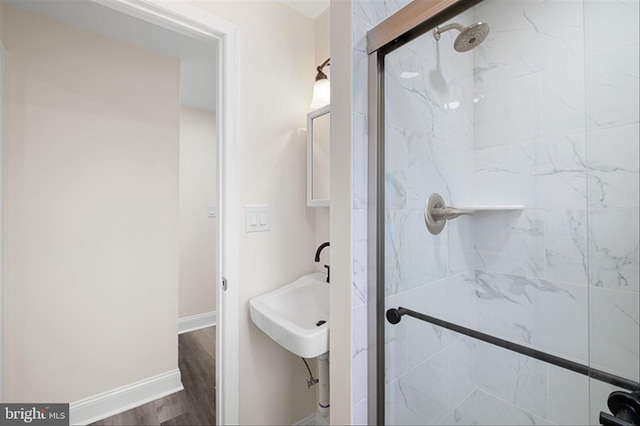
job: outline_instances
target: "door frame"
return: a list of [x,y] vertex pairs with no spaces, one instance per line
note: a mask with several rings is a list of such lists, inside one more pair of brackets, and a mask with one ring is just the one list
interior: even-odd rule
[[238,202],[238,147],[237,143],[238,123],[237,101],[238,75],[238,29],[234,24],[203,9],[185,2],[168,2],[164,0],[89,0],[91,1],[201,41],[212,43],[212,52],[217,55],[218,72],[216,112],[217,196],[218,213],[216,245],[216,309],[217,313],[216,340],[216,421],[218,425],[239,424],[239,317],[238,294],[239,263],[237,206]]

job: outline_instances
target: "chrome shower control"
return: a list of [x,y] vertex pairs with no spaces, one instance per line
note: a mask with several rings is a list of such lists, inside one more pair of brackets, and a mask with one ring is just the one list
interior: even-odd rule
[[470,210],[458,209],[454,207],[447,207],[443,197],[437,193],[433,193],[426,202],[424,213],[424,217],[426,226],[430,233],[437,236],[443,229],[447,220],[455,218],[462,215],[472,215],[474,211]]

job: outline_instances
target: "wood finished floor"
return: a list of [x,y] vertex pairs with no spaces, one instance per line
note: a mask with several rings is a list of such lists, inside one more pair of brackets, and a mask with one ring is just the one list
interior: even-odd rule
[[203,329],[179,335],[179,366],[184,390],[92,424],[96,426],[126,425],[130,426],[147,425],[165,426],[172,425],[186,426],[191,425],[216,425],[215,394],[215,326]]

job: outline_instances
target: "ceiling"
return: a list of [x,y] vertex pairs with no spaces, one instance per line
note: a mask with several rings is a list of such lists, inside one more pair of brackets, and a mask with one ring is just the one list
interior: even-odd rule
[[51,1],[47,0],[4,0],[5,4],[78,27],[180,60],[181,66],[181,105],[215,113],[216,93],[217,46],[203,42],[119,12],[93,2],[70,0]]
[[278,0],[282,3],[313,19],[317,18],[320,14],[329,8],[330,4],[330,0]]
[[[125,14],[93,2],[72,0],[29,0],[4,0],[5,4],[58,21],[78,27],[180,60],[181,66],[180,86],[181,90],[181,104],[188,107],[214,112],[217,99],[216,85],[217,81],[217,46],[193,39],[189,37]],[[329,8],[329,0],[277,0],[283,4],[313,19]]]

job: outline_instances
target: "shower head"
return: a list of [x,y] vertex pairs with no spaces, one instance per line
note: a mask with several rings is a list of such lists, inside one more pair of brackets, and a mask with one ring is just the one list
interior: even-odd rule
[[449,24],[441,27],[436,27],[433,32],[435,40],[440,40],[440,34],[446,31],[453,29],[460,31],[460,33],[456,38],[454,42],[454,49],[459,52],[466,52],[476,47],[484,41],[489,33],[490,29],[488,24],[482,22],[478,22],[465,27],[456,23]]

